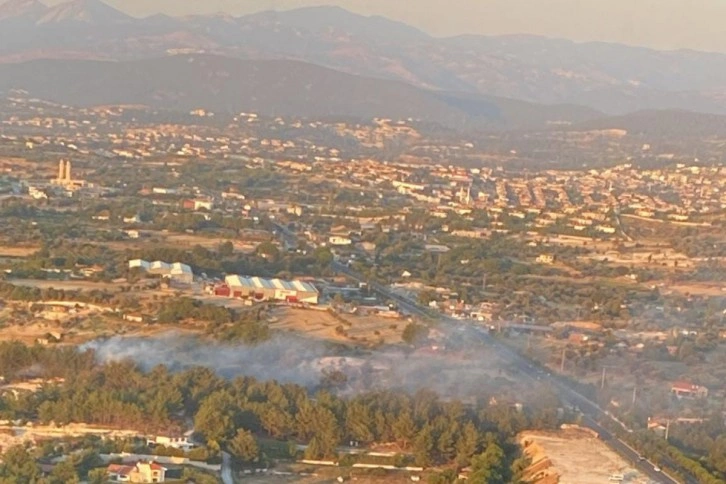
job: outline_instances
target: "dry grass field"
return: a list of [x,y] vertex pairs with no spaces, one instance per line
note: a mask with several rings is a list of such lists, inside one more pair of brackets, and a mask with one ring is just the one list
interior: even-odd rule
[[38,251],[41,248],[37,246],[29,246],[25,247],[21,246],[10,246],[0,245],[0,257],[21,258],[28,257]]
[[[367,316],[363,317],[347,314],[337,317],[328,311],[299,309],[283,307],[273,308],[270,314],[271,318],[270,327],[275,330],[297,332],[313,338],[344,343],[354,343],[360,345],[370,345],[377,344],[382,341],[387,344],[393,344],[401,342],[401,334],[406,324],[406,321],[374,316]],[[341,325],[344,332],[336,330]]]

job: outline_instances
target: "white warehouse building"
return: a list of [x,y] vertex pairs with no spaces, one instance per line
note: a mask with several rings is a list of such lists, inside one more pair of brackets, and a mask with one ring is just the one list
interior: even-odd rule
[[230,296],[234,297],[251,298],[259,300],[272,300],[313,304],[318,304],[319,293],[316,287],[310,283],[296,280],[294,281],[288,281],[277,279],[265,279],[257,277],[247,277],[236,275],[230,275],[225,278],[225,284],[229,289]]
[[176,262],[171,264],[161,261],[148,262],[141,259],[129,260],[128,265],[129,269],[140,269],[141,271],[171,279],[173,281],[188,284],[192,284],[194,277],[193,271],[190,266],[182,263]]

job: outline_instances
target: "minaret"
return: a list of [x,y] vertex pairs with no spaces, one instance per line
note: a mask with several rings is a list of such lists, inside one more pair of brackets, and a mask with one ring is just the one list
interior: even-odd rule
[[72,180],[71,171],[71,163],[70,161],[66,161],[65,172],[65,180],[69,185]]
[[61,159],[59,163],[59,167],[58,176],[57,180],[59,184],[64,180],[66,168],[65,170],[65,160]]

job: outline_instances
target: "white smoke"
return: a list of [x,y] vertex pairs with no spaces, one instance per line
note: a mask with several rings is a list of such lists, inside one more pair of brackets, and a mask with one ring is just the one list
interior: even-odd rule
[[376,389],[395,389],[413,392],[420,389],[430,389],[445,397],[462,398],[481,396],[484,389],[506,391],[512,383],[503,371],[506,367],[481,346],[461,351],[411,351],[395,347],[365,352],[346,350],[319,341],[288,334],[279,334],[267,341],[253,346],[221,344],[190,336],[169,333],[152,337],[117,337],[93,341],[80,348],[94,350],[99,361],[132,360],[146,371],[162,363],[174,372],[197,366],[208,367],[224,378],[233,378],[241,375],[254,377],[261,380],[274,380],[284,383],[294,383],[310,388],[319,385],[325,370],[339,370],[346,374],[348,382],[345,393]]

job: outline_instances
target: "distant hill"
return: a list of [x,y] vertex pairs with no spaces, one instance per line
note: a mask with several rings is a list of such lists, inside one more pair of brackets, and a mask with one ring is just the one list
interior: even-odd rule
[[180,52],[205,53],[237,58],[295,60],[311,63],[356,75],[402,81],[422,88],[518,99],[534,103],[584,105],[613,115],[642,110],[674,109],[726,114],[726,55],[689,51],[664,51],[598,42],[582,43],[526,35],[434,37],[407,25],[380,17],[358,15],[336,7],[317,7],[278,12],[263,12],[237,18],[228,15],[192,16],[176,18],[158,15],[143,19],[133,18],[97,0],[72,0],[49,8],[35,0],[8,0],[0,6],[0,62],[15,62],[41,58],[70,59],[140,60]]
[[0,6],[0,22],[6,19],[15,19],[24,20],[22,19],[36,21],[46,12],[47,8],[44,4],[37,0],[9,0],[1,5]]
[[633,135],[643,134],[650,137],[673,138],[717,136],[721,137],[726,136],[726,116],[722,115],[707,114],[678,110],[649,110],[636,112],[620,116],[593,119],[574,124],[571,129],[581,130],[606,129],[622,129]]
[[47,24],[73,24],[80,23],[98,25],[106,25],[122,23],[131,23],[137,20],[117,10],[98,0],[72,0],[49,8],[42,14],[36,23],[40,26]]
[[0,64],[0,92],[8,92],[12,89],[24,89],[36,97],[60,103],[82,106],[114,104],[142,104],[157,108],[186,111],[197,108],[203,108],[219,112],[253,111],[264,114],[310,117],[341,116],[364,118],[380,117],[421,119],[452,127],[490,128],[495,129],[538,128],[546,126],[548,122],[578,122],[602,116],[598,111],[575,106],[543,106],[525,102],[468,94],[446,93],[425,90],[401,82],[355,76],[307,63],[284,60],[244,60],[211,55],[191,54],[136,61],[123,62],[40,60],[14,64]]

